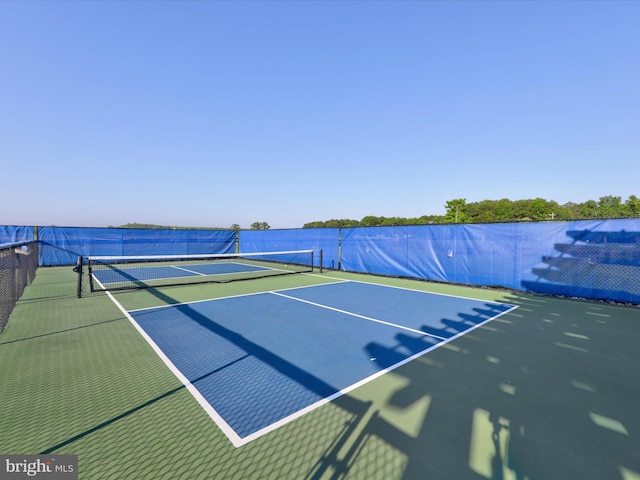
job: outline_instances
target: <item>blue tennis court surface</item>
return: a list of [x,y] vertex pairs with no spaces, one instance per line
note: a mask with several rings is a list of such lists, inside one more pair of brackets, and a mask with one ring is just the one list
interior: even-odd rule
[[178,371],[189,386],[195,387],[199,399],[236,446],[246,443],[347,391],[515,308],[511,305],[434,294],[418,291],[357,282],[341,282],[132,311],[128,312],[173,369]]

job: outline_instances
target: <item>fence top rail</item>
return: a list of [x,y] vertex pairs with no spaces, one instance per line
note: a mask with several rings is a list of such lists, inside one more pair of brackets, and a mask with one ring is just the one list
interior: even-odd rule
[[26,246],[36,243],[40,243],[39,242],[38,240],[26,240],[24,241],[16,242],[0,243],[0,249],[8,249]]

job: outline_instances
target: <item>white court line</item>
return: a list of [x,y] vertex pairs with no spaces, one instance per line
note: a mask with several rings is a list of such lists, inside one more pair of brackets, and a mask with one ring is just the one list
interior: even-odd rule
[[[207,276],[207,274],[202,273],[191,270],[188,269],[183,267],[171,265],[168,266],[172,268],[173,268],[190,273],[191,273],[202,276]],[[172,277],[161,277],[158,279],[155,278],[151,280],[157,280],[167,278],[174,278]]]
[[[250,293],[231,295],[220,297],[216,297],[198,300],[155,306],[129,310],[129,312],[134,312],[175,307],[181,305],[186,305],[205,302],[214,301],[258,295],[273,293],[275,291],[267,290],[255,292]],[[350,280],[341,280],[336,282],[303,286],[291,287],[277,290],[277,292],[281,292],[306,288],[319,287],[325,285],[331,285],[341,283],[350,282]]]
[[122,305],[115,299],[111,292],[107,291],[106,293],[109,297],[147,342],[169,369],[185,387],[211,418],[225,434],[235,447],[239,447],[246,443],[246,440],[242,439],[233,429],[217,412],[213,407],[203,396],[199,391],[182,373],[165,354],[162,349],[158,346]]
[[106,291],[105,285],[92,273],[91,276],[92,276],[94,281],[98,284],[99,288],[103,291]]
[[[350,282],[391,288],[423,293],[427,294],[468,300],[489,303],[507,305],[513,306],[511,304],[501,300],[492,300],[480,299],[476,297],[457,295],[418,289],[400,286],[357,280],[343,279],[338,277],[334,277],[327,274],[321,274],[305,273],[303,275],[334,280],[341,280],[345,282]],[[456,285],[452,285],[456,287],[473,289],[474,287],[470,286]],[[415,281],[420,282],[420,279],[406,279]],[[328,286],[333,283],[327,283]]]
[[401,329],[420,334],[420,335],[433,337],[440,340],[446,340],[447,338],[428,333],[423,331],[414,329],[400,325],[351,312],[306,300],[283,294],[276,291],[273,291],[268,293],[270,293],[289,299],[309,304],[314,306],[363,319],[370,321],[395,327]]

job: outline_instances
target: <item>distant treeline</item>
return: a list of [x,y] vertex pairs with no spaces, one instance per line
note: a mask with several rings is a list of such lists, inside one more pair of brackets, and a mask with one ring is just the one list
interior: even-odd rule
[[[366,216],[360,220],[348,219],[335,219],[305,223],[302,228],[381,226],[462,223],[484,223],[542,221],[554,220],[559,221],[593,219],[640,217],[640,199],[632,194],[624,203],[620,196],[605,196],[596,201],[592,199],[582,203],[569,202],[563,205],[540,198],[513,201],[508,199],[494,200],[467,203],[465,198],[446,201],[444,215],[425,215],[418,217],[400,217]],[[210,227],[178,227],[138,223],[128,223],[114,228],[161,229],[198,230],[214,230],[229,229],[237,231],[241,229],[237,223],[228,228]],[[252,230],[266,230],[271,228],[267,222],[255,222],[250,225]]]
[[621,218],[640,217],[640,199],[632,194],[624,203],[621,197],[615,196],[609,196],[601,197],[598,201],[590,200],[583,203],[577,203],[569,202],[563,205],[540,198],[514,201],[508,199],[494,200],[467,203],[465,199],[456,199],[445,202],[446,215],[425,215],[413,218],[366,216],[360,220],[346,219],[335,219],[323,221],[316,221],[304,224],[303,228],[374,226],[459,223],[487,223],[529,221],[565,220],[573,220],[607,218]]
[[110,226],[107,228],[120,228],[143,229],[161,229],[190,230],[220,230],[223,228],[211,227],[182,227],[157,225],[153,224],[135,223],[129,223],[119,226]]

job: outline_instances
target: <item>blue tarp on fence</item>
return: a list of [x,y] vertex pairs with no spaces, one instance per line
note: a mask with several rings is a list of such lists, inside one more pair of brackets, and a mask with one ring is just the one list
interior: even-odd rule
[[534,292],[627,302],[640,303],[640,219],[623,220],[467,225],[463,224],[451,225],[357,228],[342,230],[341,266],[343,270],[480,286],[495,286]]
[[0,245],[5,244],[17,243],[29,241],[34,240],[34,227],[20,226],[0,226]]
[[[640,219],[617,220],[491,224],[420,225],[413,226],[268,230],[244,230],[239,233],[239,250],[244,253],[311,249],[324,251],[323,267],[349,271],[479,286],[503,287],[517,290],[640,304]],[[230,253],[235,251],[235,232],[227,230],[164,230],[60,227],[40,227],[37,231],[40,244],[40,265],[74,265],[79,255],[140,255]],[[0,243],[27,241],[34,238],[34,227],[0,226]]]
[[235,232],[228,230],[166,230],[68,227],[40,227],[38,237],[41,243],[40,250],[40,264],[44,266],[63,265],[74,265],[79,256],[112,255],[121,256],[187,254],[229,253],[235,251]]
[[521,269],[526,265],[539,263],[541,257],[551,254],[553,243],[546,242],[550,235],[561,235],[565,225],[557,223],[544,224],[531,224],[449,225],[362,228],[344,229],[341,261],[344,270],[395,276],[411,277],[442,282],[513,288],[519,287]]
[[[245,253],[279,251],[306,250],[323,251],[323,268],[338,268],[339,236],[340,230],[336,228],[319,228],[317,229],[297,229],[275,230],[244,230],[239,233],[240,252]],[[318,258],[314,258],[314,262],[318,262]]]

